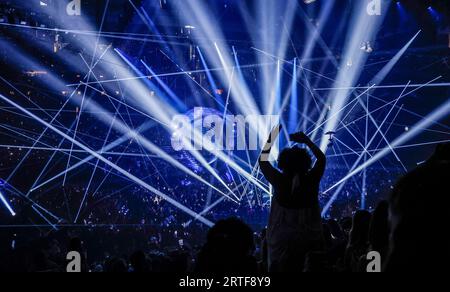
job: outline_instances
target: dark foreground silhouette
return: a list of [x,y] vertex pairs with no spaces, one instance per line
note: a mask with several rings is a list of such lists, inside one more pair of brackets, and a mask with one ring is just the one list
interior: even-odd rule
[[[450,271],[450,240],[448,234],[449,218],[448,214],[450,181],[450,144],[439,145],[435,153],[428,161],[399,180],[387,201],[382,201],[372,213],[364,210],[357,211],[352,218],[343,218],[339,221],[320,219],[320,208],[317,200],[319,183],[325,168],[325,155],[303,134],[296,134],[291,137],[294,142],[307,145],[317,159],[314,166],[306,150],[296,147],[282,151],[278,163],[279,170],[261,158],[261,168],[274,188],[275,192],[268,229],[256,234],[243,222],[235,218],[219,221],[208,233],[205,245],[201,247],[179,244],[175,249],[146,243],[141,230],[114,233],[114,239],[127,243],[106,248],[113,240],[109,239],[111,233],[89,230],[82,232],[83,240],[68,233],[64,236],[48,234],[19,247],[14,247],[2,240],[0,252],[0,271],[59,272],[65,272],[67,263],[65,257],[68,251],[78,251],[82,256],[82,271],[103,272],[168,272],[253,273],[265,273],[269,271],[310,272],[365,272],[367,268],[367,255],[371,250],[380,253],[384,271],[395,272]],[[101,241],[103,249],[92,252],[89,243]],[[141,243],[140,248],[128,253],[131,241]],[[269,146],[263,155],[269,152]]]

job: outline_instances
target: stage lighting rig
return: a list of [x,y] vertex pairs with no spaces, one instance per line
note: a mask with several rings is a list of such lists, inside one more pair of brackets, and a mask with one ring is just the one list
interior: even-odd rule
[[334,146],[334,135],[337,133],[333,131],[330,131],[324,134],[329,136],[329,143],[328,147],[330,147],[330,148]]
[[371,53],[373,52],[373,48],[368,40],[367,42],[365,42],[363,43],[361,48],[360,49],[365,52],[367,53]]
[[195,30],[195,26],[191,25],[185,25],[184,28],[184,33],[187,35],[191,35],[193,30]]
[[47,71],[40,71],[32,70],[30,71],[26,71],[25,74],[30,77],[33,77],[45,75],[47,74]]
[[58,33],[57,35],[56,33],[53,45],[54,50],[54,53],[57,53],[63,49],[68,45],[68,43],[64,43],[61,41],[61,37]]

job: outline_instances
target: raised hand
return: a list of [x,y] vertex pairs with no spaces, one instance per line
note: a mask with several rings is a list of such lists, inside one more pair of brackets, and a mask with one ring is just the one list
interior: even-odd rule
[[310,140],[305,133],[301,132],[297,132],[299,133],[291,134],[290,137],[291,141],[302,144],[305,144],[309,142]]

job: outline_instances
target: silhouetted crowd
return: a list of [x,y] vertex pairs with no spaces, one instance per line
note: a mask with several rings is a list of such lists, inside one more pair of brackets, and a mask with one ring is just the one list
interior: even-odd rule
[[[290,246],[286,253],[294,255],[295,262],[286,261],[286,266],[275,268],[279,270],[293,272],[366,272],[369,252],[374,251],[380,253],[383,271],[392,272],[419,271],[448,271],[450,259],[450,240],[447,234],[449,221],[450,145],[438,145],[435,153],[428,161],[406,175],[398,181],[387,201],[382,201],[372,213],[362,210],[355,212],[353,218],[345,217],[339,220],[322,220],[322,242],[307,249],[302,246]],[[42,235],[40,239],[31,241],[19,247],[19,239],[2,240],[0,271],[65,272],[67,263],[66,256],[68,251],[78,251],[82,256],[82,271],[87,272],[203,272],[265,273],[272,270],[267,231],[256,233],[242,221],[235,218],[218,221],[215,226],[208,231],[199,224],[193,224],[188,231],[168,230],[163,234],[137,228],[120,230],[113,228],[101,231],[94,229],[76,233],[64,232]],[[190,240],[199,236],[207,231],[206,243],[202,246],[189,245]]]

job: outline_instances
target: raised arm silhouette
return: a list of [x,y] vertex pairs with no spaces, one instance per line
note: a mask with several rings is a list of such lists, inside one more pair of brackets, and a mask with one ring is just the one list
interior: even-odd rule
[[326,156],[303,132],[290,135],[291,141],[308,147],[314,155],[317,160],[314,165],[308,151],[297,146],[283,150],[279,156],[277,169],[270,163],[268,158],[273,144],[281,130],[281,126],[277,126],[272,132],[259,160],[261,171],[272,186],[274,191],[267,235],[269,258],[269,270],[273,272],[293,272],[302,271],[306,255],[311,252],[321,251],[323,247],[323,234],[320,208],[318,199],[320,182],[326,168]]

